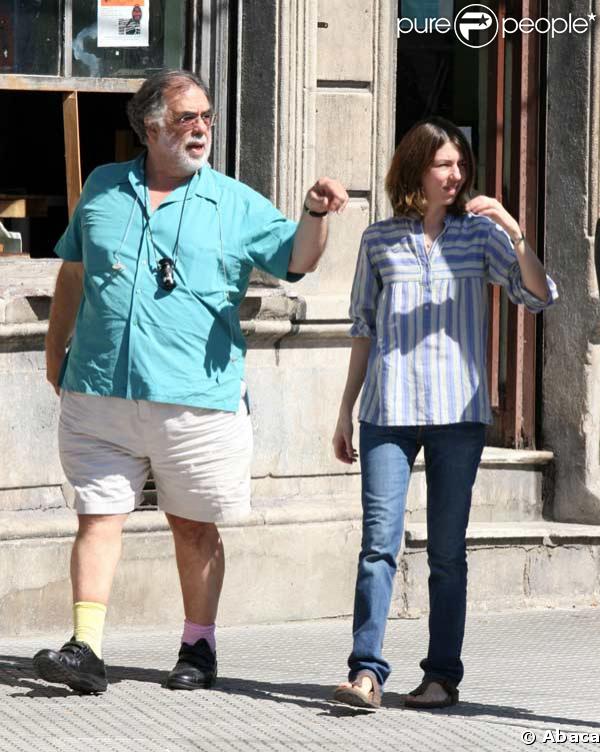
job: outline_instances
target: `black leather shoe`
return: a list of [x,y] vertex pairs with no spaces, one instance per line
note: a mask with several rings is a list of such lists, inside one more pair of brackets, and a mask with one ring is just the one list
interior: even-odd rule
[[172,689],[182,689],[189,690],[210,688],[215,683],[217,676],[217,660],[207,641],[201,637],[193,646],[183,642],[180,649],[178,661],[168,677],[166,683],[166,687]]
[[59,651],[45,649],[38,652],[33,659],[33,666],[38,676],[47,682],[65,684],[75,691],[88,694],[107,691],[107,681],[104,661],[98,658],[87,643],[72,639],[61,647]]

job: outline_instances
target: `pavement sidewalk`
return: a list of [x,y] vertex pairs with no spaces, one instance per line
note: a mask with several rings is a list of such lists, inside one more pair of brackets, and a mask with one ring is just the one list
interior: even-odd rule
[[403,710],[398,695],[414,687],[420,680],[418,662],[426,650],[427,619],[389,621],[385,651],[394,668],[384,696],[384,708],[376,712],[357,711],[330,702],[332,687],[344,677],[352,623],[347,619],[226,628],[218,630],[219,682],[214,690],[176,693],[160,686],[176,659],[179,634],[172,630],[108,630],[104,650],[111,686],[101,696],[78,696],[65,687],[44,684],[33,676],[30,657],[41,647],[58,647],[69,635],[45,635],[19,639],[0,638],[0,751],[5,752],[160,752],[284,750],[402,750],[433,751],[590,750],[600,750],[600,609],[470,614],[464,651],[466,674],[461,689],[461,703],[455,708],[431,712]]

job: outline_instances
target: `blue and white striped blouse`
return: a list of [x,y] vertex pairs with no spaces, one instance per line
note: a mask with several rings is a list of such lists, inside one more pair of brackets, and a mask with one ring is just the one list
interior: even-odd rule
[[487,385],[486,359],[487,347],[487,282],[502,285],[513,303],[524,304],[533,314],[541,311],[558,297],[553,281],[547,277],[550,294],[547,301],[541,301],[524,288],[513,245],[507,233],[486,217],[465,213],[460,216],[447,215],[443,230],[434,242],[428,255],[425,249],[422,222],[408,217],[396,217],[375,223],[367,228],[363,234],[351,296],[350,317],[353,321],[350,335],[373,338],[360,404],[359,420],[380,425],[437,425],[471,421],[491,423],[492,417]]

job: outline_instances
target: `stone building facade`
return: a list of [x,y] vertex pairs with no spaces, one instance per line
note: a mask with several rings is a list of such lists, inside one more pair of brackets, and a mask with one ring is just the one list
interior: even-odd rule
[[597,3],[552,2],[552,10],[563,15],[582,12],[582,5],[597,16],[592,34],[580,37],[561,37],[554,40],[548,57],[547,100],[546,263],[561,289],[561,305],[546,315],[543,388],[543,440],[554,452],[556,469],[554,482],[553,509],[556,520],[600,524],[600,364],[599,335],[600,205],[600,10]]
[[[298,215],[306,188],[320,175],[333,175],[346,185],[352,198],[344,215],[330,218],[330,244],[319,270],[292,287],[257,274],[241,311],[249,346],[247,370],[255,432],[253,479],[255,510],[249,523],[222,529],[229,562],[221,618],[226,623],[336,616],[351,611],[356,557],[360,541],[359,474],[335,461],[330,446],[349,353],[347,303],[360,236],[367,224],[390,214],[382,186],[397,134],[398,3],[387,0],[245,0],[239,6],[237,33],[221,36],[236,61],[235,140],[235,173],[270,198],[289,216]],[[600,30],[597,24],[589,35],[557,38],[545,47],[545,186],[545,261],[561,292],[561,304],[545,316],[537,397],[542,403],[537,448],[493,447],[486,449],[475,492],[469,535],[472,603],[481,608],[593,602],[600,593],[600,421],[598,332],[594,234],[599,213]],[[65,625],[69,603],[68,558],[75,522],[56,450],[57,401],[44,379],[43,340],[58,261],[0,257],[0,391],[0,629],[10,633]],[[170,533],[160,512],[145,509],[131,514],[109,619],[114,623],[179,621],[180,606]],[[406,542],[393,605],[395,615],[418,613],[426,607],[425,494],[423,466],[418,460],[410,496]],[[595,1],[549,0],[549,15],[600,11]]]

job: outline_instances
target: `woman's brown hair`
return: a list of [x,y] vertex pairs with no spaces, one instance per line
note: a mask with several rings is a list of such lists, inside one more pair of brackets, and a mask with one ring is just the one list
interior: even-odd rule
[[385,186],[395,216],[416,214],[421,217],[425,215],[427,203],[422,187],[423,176],[431,164],[439,148],[450,142],[459,150],[466,164],[466,179],[455,200],[448,208],[448,213],[463,214],[473,185],[475,172],[475,160],[469,143],[460,129],[449,121],[439,117],[431,117],[416,124],[404,135],[396,149],[385,182]]

